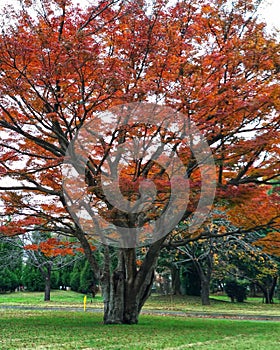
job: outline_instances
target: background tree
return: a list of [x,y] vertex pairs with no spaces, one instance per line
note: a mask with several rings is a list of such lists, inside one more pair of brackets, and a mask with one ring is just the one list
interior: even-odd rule
[[276,261],[272,259],[272,257],[264,253],[252,245],[252,242],[257,234],[252,234],[241,237],[234,237],[230,236],[226,237],[223,243],[224,244],[223,249],[220,249],[219,253],[216,257],[215,268],[215,274],[221,274],[225,280],[234,281],[242,280],[255,286],[262,292],[266,303],[272,303],[279,273],[279,268]]
[[[162,249],[158,261],[158,265],[156,271],[159,277],[166,281],[165,285],[161,285],[161,289],[160,289],[163,294],[181,295],[182,294],[181,265],[176,265],[177,256],[177,252],[173,249],[169,249],[168,248]],[[141,250],[145,253],[146,249],[144,246]]]
[[[60,239],[54,235],[48,234],[43,234],[39,232],[28,235],[28,244],[26,244],[24,240],[22,247],[25,251],[28,258],[25,269],[24,280],[27,284],[28,288],[32,285],[31,277],[32,275],[34,281],[39,274],[41,278],[37,279],[40,287],[42,279],[44,282],[44,300],[49,302],[51,295],[51,287],[52,285],[57,287],[59,281],[56,281],[57,275],[55,277],[54,273],[63,269],[70,265],[73,265],[74,261],[82,258],[81,249],[77,243],[71,240]],[[39,288],[39,287],[35,287],[36,283],[33,288]]]
[[[267,197],[270,181],[279,177],[279,44],[274,34],[267,35],[264,23],[258,22],[255,14],[260,1],[240,0],[231,5],[225,0],[214,0],[207,5],[198,0],[179,1],[169,6],[162,0],[154,1],[149,16],[145,16],[145,1],[100,1],[83,9],[75,7],[67,0],[42,0],[36,9],[36,1],[22,1],[22,11],[6,10],[3,16],[4,24],[0,39],[0,108],[1,112],[0,129],[2,135],[0,163],[3,211],[14,219],[1,227],[1,233],[6,235],[21,234],[34,231],[39,225],[44,231],[73,235],[80,241],[96,279],[101,281],[103,287],[105,323],[137,323],[139,313],[151,290],[155,268],[160,251],[164,245],[183,246],[190,240],[203,238],[207,231],[199,230],[189,236],[188,223],[196,209],[201,192],[201,175],[198,162],[182,146],[180,156],[190,180],[190,201],[180,230],[175,229],[171,238],[164,237],[149,246],[141,265],[137,266],[137,250],[132,249],[118,249],[118,262],[114,270],[111,265],[110,247],[105,246],[103,264],[99,264],[91,247],[91,238],[78,226],[66,205],[61,186],[61,166],[69,143],[88,120],[96,121],[97,132],[99,126],[97,112],[128,102],[153,101],[172,107],[184,115],[186,126],[191,118],[209,143],[218,166],[217,177],[218,184],[217,201],[239,232],[249,232],[256,227],[279,227],[279,197]],[[177,141],[174,133],[132,125],[128,130],[120,130],[117,125],[111,125],[107,136],[100,140],[95,158],[87,164],[89,191],[97,208],[107,208],[107,220],[116,220],[128,226],[135,223],[128,220],[127,216],[116,217],[116,213],[105,200],[100,187],[101,166],[110,152],[110,142],[114,141],[116,147],[126,140],[144,137],[161,137],[161,143],[173,147]],[[124,169],[122,180],[125,198],[140,197],[140,192],[135,183],[144,176],[153,180],[157,172],[162,175],[157,180],[157,204],[145,212],[144,220],[150,221],[165,207],[170,191],[166,190],[167,178],[156,166],[150,168],[137,158],[135,163]],[[136,175],[135,181],[126,181],[134,170]]]
[[[31,258],[27,258],[26,262],[23,269],[22,278],[22,282],[26,290],[33,292],[36,291],[41,292],[45,292],[46,290],[46,284],[44,276],[45,273],[43,269],[44,274],[43,275],[36,265],[35,267]],[[50,294],[48,295],[44,295],[44,300],[49,302],[50,298]]]
[[94,298],[98,290],[98,281],[94,280],[93,275],[93,273],[87,260],[85,263],[81,272],[80,281],[80,288],[83,293],[91,293],[92,297]]
[[3,266],[3,275],[6,281],[12,279],[12,285],[14,289],[22,284],[30,291],[45,291],[44,300],[49,302],[50,296],[51,288],[59,288],[59,276],[56,272],[61,272],[67,267],[73,265],[75,261],[83,258],[82,250],[79,244],[72,239],[60,239],[52,233],[42,233],[37,230],[32,233],[28,233],[20,236],[6,237],[1,237],[1,259]]
[[21,276],[22,276],[23,260],[23,252],[18,247],[11,243],[9,239],[2,237],[0,240],[0,291],[3,292],[10,291],[14,291],[22,285],[22,281]]
[[214,264],[214,255],[216,251],[217,239],[211,238],[203,240],[198,240],[194,242],[191,242],[182,247],[179,248],[182,257],[179,263],[184,264],[187,262],[191,262],[195,268],[196,274],[196,278],[199,279],[200,285],[200,293],[202,305],[210,305],[210,285]]
[[86,293],[91,293],[94,298],[98,289],[98,281],[94,280],[94,275],[86,258],[85,257],[81,259],[80,259],[75,262],[72,270],[70,274],[70,279],[68,285],[71,286],[71,289],[78,292]]
[[226,280],[225,287],[225,291],[230,298],[231,298],[231,302],[234,302],[235,300],[238,302],[244,302],[247,296],[247,283],[245,282],[247,281],[230,278]]
[[201,285],[199,277],[196,269],[193,263],[189,261],[189,263],[182,265],[186,268],[183,271],[183,287],[184,285],[186,295],[197,296],[201,296]]

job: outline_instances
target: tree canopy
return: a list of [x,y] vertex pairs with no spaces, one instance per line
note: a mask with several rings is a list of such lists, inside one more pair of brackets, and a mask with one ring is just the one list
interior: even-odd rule
[[[72,235],[79,239],[97,280],[102,280],[106,323],[135,323],[150,290],[159,252],[164,244],[183,245],[187,241],[201,237],[227,234],[227,227],[211,229],[211,216],[221,216],[232,222],[235,232],[246,232],[264,227],[279,231],[279,193],[268,193],[272,182],[279,183],[279,75],[280,71],[279,44],[276,34],[267,34],[264,23],[258,20],[255,14],[260,1],[238,0],[231,5],[225,0],[213,0],[206,4],[200,0],[179,1],[172,5],[163,0],[154,1],[148,11],[144,1],[99,0],[83,9],[67,0],[22,1],[20,13],[7,7],[3,16],[4,24],[0,39],[0,130],[2,138],[0,143],[1,201],[5,218],[0,233],[7,235],[23,234],[38,229],[65,235]],[[119,148],[128,140],[145,140],[146,136],[159,137],[158,146],[169,144],[184,166],[189,183],[189,196],[182,220],[174,229],[171,235],[166,234],[151,244],[141,266],[137,266],[135,248],[130,246],[119,250],[119,263],[115,270],[110,269],[110,253],[108,245],[103,247],[106,263],[101,267],[95,259],[91,240],[67,204],[62,188],[62,168],[67,149],[79,131],[90,121],[98,130],[100,112],[129,103],[140,102],[166,106],[183,116],[184,127],[193,122],[211,149],[216,165],[217,186],[214,210],[206,223],[190,235],[188,226],[198,206],[203,190],[203,172],[192,148],[182,145],[182,140],[173,130],[138,124],[123,128],[112,122],[109,130],[104,130],[94,152],[103,156],[89,158],[86,164],[88,192],[94,197],[94,207],[106,211],[107,221],[117,220],[128,227],[139,224],[139,214],[133,220],[124,213],[116,219],[114,208],[105,200],[100,179],[105,173],[103,160],[109,160],[113,139]],[[128,202],[142,197],[137,182],[144,178],[155,182],[157,193],[152,199],[155,205],[149,205],[142,226],[157,217],[170,199],[166,172],[150,161],[143,162],[139,157],[123,169],[120,188]]]

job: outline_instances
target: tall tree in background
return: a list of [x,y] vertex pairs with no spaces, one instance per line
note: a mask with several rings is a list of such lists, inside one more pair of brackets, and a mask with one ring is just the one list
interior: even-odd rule
[[192,262],[195,269],[198,277],[200,281],[200,293],[202,305],[210,305],[210,284],[213,271],[214,263],[214,256],[216,248],[217,242],[214,238],[210,238],[207,240],[198,240],[194,242],[191,242],[183,247],[179,248],[184,258],[178,263]]
[[[0,241],[0,292],[13,291],[21,286],[22,284],[21,278],[23,266],[23,251],[16,245],[11,242],[6,238],[2,238]],[[17,236],[14,240],[18,240]]]
[[62,270],[69,265],[73,265],[75,261],[81,259],[83,255],[77,253],[81,253],[81,249],[76,242],[63,239],[60,239],[54,235],[37,232],[31,233],[33,234],[24,235],[25,240],[21,241],[21,248],[25,250],[25,253],[28,259],[25,270],[25,281],[28,282],[28,272],[32,273],[35,269],[40,276],[44,284],[44,301],[51,301],[51,289],[54,272]]
[[[149,246],[141,264],[137,264],[136,248],[118,249],[118,262],[114,270],[110,266],[112,254],[108,246],[104,246],[104,264],[99,265],[91,248],[91,237],[75,223],[75,218],[66,205],[62,190],[61,167],[69,143],[86,122],[96,120],[97,130],[99,125],[96,113],[124,103],[154,101],[171,107],[185,116],[185,125],[191,118],[208,141],[217,164],[217,190],[216,203],[221,213],[234,222],[236,231],[247,232],[256,227],[279,227],[279,196],[269,197],[267,193],[271,181],[279,176],[279,45],[276,35],[267,35],[264,24],[257,21],[255,14],[260,1],[240,0],[231,5],[225,0],[213,0],[206,4],[199,0],[187,0],[168,6],[164,0],[154,1],[146,16],[144,1],[101,0],[83,9],[73,6],[69,0],[33,1],[21,1],[22,10],[13,12],[9,7],[2,16],[6,22],[0,38],[0,128],[2,139],[0,145],[1,197],[4,213],[13,219],[0,227],[3,235],[25,234],[41,226],[43,230],[74,236],[80,241],[96,279],[101,281],[103,287],[105,323],[137,323],[139,313],[150,292],[158,256],[162,247],[167,244],[177,246],[206,235],[226,235],[226,230],[212,232],[202,229],[189,236],[187,228],[189,219],[195,211],[200,196],[201,180],[198,163],[189,152],[181,152],[180,156],[190,180],[190,199],[180,229],[176,228],[171,237],[166,235]],[[108,220],[117,220],[116,213],[108,204],[101,190],[102,165],[110,153],[111,140],[117,145],[135,138],[145,142],[148,138],[161,137],[161,143],[173,146],[179,142],[173,133],[141,125],[120,130],[117,125],[111,125],[109,134],[101,140],[98,146],[98,157],[91,159],[88,165],[89,191],[97,208],[107,208]],[[156,206],[145,212],[144,222],[151,220],[162,211],[170,194],[166,188],[168,181],[162,170],[137,160],[123,171],[123,192],[128,200],[138,196],[140,189],[134,184],[144,176],[157,184]],[[129,225],[126,215],[119,218],[122,224]],[[135,175],[132,183],[131,174]]]
[[263,294],[263,298],[267,304],[273,303],[273,300],[279,274],[279,268],[276,260],[256,247],[255,247],[253,243],[260,234],[258,233],[245,235],[244,237],[238,237],[228,236],[223,238],[223,244],[217,245],[217,253],[215,256],[215,262],[214,266],[215,274],[222,276],[225,281],[230,280],[236,281],[238,279],[245,280],[253,286],[258,288]]
[[[31,234],[27,233],[23,235],[9,237],[7,236],[1,237],[0,246],[0,258],[3,274],[4,275],[7,267],[10,270],[9,275],[13,277],[14,283],[17,285],[11,289],[14,289],[20,285],[24,285],[29,290],[35,291],[44,290],[44,300],[49,301],[51,297],[51,287],[54,283],[55,278],[53,273],[63,270],[68,266],[73,265],[75,261],[83,258],[82,250],[78,242],[72,239],[70,241],[64,237],[60,238],[50,233],[35,231]],[[20,280],[22,276],[22,281]]]

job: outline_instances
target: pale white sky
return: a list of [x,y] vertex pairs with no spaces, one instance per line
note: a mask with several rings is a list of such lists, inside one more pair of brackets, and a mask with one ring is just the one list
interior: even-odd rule
[[269,25],[269,27],[273,27],[273,26],[279,29],[280,29],[280,0],[266,0],[265,2],[269,4],[267,4],[262,5],[263,9],[264,10],[260,11],[260,15],[264,17]]
[[[280,0],[264,0],[264,5],[263,5],[261,10],[260,11],[260,15],[264,17],[267,22],[269,26],[269,28],[275,27],[279,29],[280,29]],[[16,0],[8,0],[10,1],[4,0],[0,0],[0,8],[8,3],[11,4],[16,2]],[[74,0],[74,2],[79,2],[80,4],[85,3],[87,4],[90,3],[90,0]],[[207,2],[207,0],[204,1]]]

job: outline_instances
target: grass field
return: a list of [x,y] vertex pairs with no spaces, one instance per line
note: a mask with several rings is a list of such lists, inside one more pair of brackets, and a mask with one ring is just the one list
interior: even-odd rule
[[[269,305],[263,304],[261,298],[249,298],[243,303],[231,303],[227,297],[219,296],[212,298],[210,306],[201,306],[200,298],[185,296],[168,296],[152,295],[147,301],[143,309],[183,311],[191,313],[196,312],[218,313],[235,314],[260,315],[280,316],[280,305],[279,300],[275,299],[275,304]],[[43,302],[43,293],[33,293],[23,292],[7,294],[0,294],[0,304],[13,305],[29,305],[55,307],[59,306],[64,307],[69,306],[83,308],[83,301],[84,295],[82,294],[71,291],[60,291],[56,290],[51,292],[51,302]],[[87,308],[103,308],[103,304],[101,296],[98,295],[95,299],[88,297]]]
[[260,350],[274,350],[280,348],[280,322],[223,320],[217,319],[198,319],[178,317],[148,316],[142,314],[140,324],[131,326],[123,325],[114,325],[106,326],[102,324],[102,314],[82,312],[50,311],[2,310],[0,314],[0,350],[9,350],[68,349],[124,350],[149,350],[162,349],[167,350],[200,349],[215,350],[219,349]]
[[[138,325],[129,326],[123,325],[114,325],[106,326],[102,324],[102,313],[45,310],[33,310],[5,309],[1,306],[14,305],[38,307],[77,307],[82,311],[84,295],[70,291],[52,291],[51,297],[52,301],[47,303],[43,301],[43,293],[31,293],[25,292],[6,294],[0,294],[0,345],[0,350],[43,349],[82,349],[86,350],[93,349],[155,350],[159,349],[170,350],[197,349],[218,350],[222,349],[233,350],[274,350],[280,348],[280,322],[256,320],[252,321],[240,320],[180,317],[174,316],[141,315]],[[280,302],[273,305],[264,305],[260,299],[249,299],[244,303],[231,304],[225,297],[215,297],[211,302],[211,306],[201,307],[200,298],[151,295],[144,309],[183,311],[191,313],[198,312],[249,315],[280,315]],[[101,295],[92,300],[88,297],[88,309],[97,308],[103,308]]]

